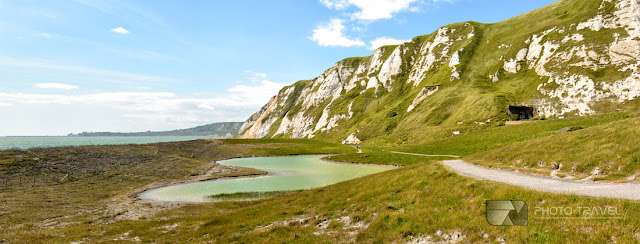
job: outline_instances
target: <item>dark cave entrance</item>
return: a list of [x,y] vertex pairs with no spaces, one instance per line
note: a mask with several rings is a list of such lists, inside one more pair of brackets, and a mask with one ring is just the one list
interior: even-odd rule
[[510,119],[511,120],[524,120],[533,118],[534,116],[533,111],[534,113],[534,109],[533,107],[521,106],[508,106],[508,111]]

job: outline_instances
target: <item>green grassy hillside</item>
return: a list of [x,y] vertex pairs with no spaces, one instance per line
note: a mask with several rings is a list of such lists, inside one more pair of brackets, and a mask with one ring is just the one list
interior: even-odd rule
[[600,125],[605,126],[612,122],[622,120],[627,118],[638,117],[637,113],[611,113],[604,114],[553,120],[538,120],[519,125],[511,126],[493,126],[478,130],[462,131],[460,135],[453,135],[449,130],[445,137],[422,144],[402,146],[394,146],[389,148],[401,151],[425,154],[440,154],[466,156],[476,153],[507,146],[514,143],[527,141],[539,138],[545,138],[549,136],[556,135],[556,131],[560,130],[567,127],[576,127],[587,128]]
[[[628,37],[633,30],[623,26],[616,28],[602,28],[597,31],[576,26],[597,16],[602,16],[615,22],[618,1],[564,0],[523,15],[494,24],[471,22],[457,23],[442,27],[432,34],[416,37],[410,42],[399,45],[381,47],[373,56],[344,59],[315,79],[302,81],[282,89],[273,107],[257,126],[262,132],[254,137],[306,137],[338,142],[353,134],[366,144],[396,144],[419,143],[440,138],[455,130],[473,130],[485,124],[499,125],[509,119],[506,109],[508,105],[524,105],[536,107],[536,118],[555,118],[561,115],[566,117],[616,111],[622,109],[637,109],[636,97],[610,91],[604,88],[614,82],[631,76],[632,70],[622,68],[627,64],[632,64],[638,60],[627,60],[625,64],[613,60],[608,49],[616,40]],[[424,89],[429,87],[438,89],[408,111],[409,107]],[[581,79],[593,83],[593,89],[574,87],[570,79]],[[591,60],[575,54],[583,50],[608,61]],[[386,68],[392,66],[393,61],[399,61],[398,72]],[[249,119],[245,125],[245,132],[256,121]],[[368,83],[374,80],[387,80],[377,83],[375,89]],[[522,51],[526,57],[513,61]],[[390,64],[376,66],[384,61]],[[511,68],[506,68],[512,60]],[[621,100],[615,97],[626,97]]]
[[504,147],[484,152],[480,152],[469,156],[469,160],[483,166],[496,167],[548,175],[552,170],[563,176],[569,175],[579,178],[594,175],[596,180],[611,180],[636,181],[635,175],[640,171],[640,137],[640,118],[635,117],[588,128],[573,127],[574,131],[561,130],[554,134],[546,137],[520,142]]

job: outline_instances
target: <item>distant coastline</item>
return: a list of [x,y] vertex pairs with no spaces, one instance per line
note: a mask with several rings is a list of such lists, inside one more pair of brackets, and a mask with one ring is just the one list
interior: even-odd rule
[[224,137],[196,136],[8,136],[4,137],[0,137],[0,151],[12,149],[19,150],[38,148],[60,147],[75,146],[91,146],[112,145],[135,144],[144,144],[165,142],[188,141],[203,139],[218,139]]
[[162,131],[130,132],[85,132],[74,134],[73,133],[66,135],[72,137],[124,137],[147,136],[181,136],[214,137],[222,138],[225,137],[232,137],[238,133],[243,122],[223,122],[219,123],[215,123],[191,128],[168,131]]

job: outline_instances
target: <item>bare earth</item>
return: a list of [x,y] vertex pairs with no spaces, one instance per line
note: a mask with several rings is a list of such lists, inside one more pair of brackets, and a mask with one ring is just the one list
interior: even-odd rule
[[468,163],[461,160],[449,160],[441,162],[453,170],[462,175],[478,179],[489,180],[540,191],[558,193],[610,198],[618,198],[636,200],[640,200],[640,184],[630,183],[615,184],[613,183],[597,183],[570,181],[536,176],[496,169],[489,169]]

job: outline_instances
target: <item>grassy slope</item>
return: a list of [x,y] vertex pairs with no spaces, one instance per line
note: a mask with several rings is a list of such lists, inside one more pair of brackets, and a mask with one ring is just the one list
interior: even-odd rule
[[[29,243],[31,233],[50,227],[59,227],[69,224],[77,223],[98,224],[115,220],[120,213],[107,213],[104,208],[112,202],[114,197],[124,194],[131,194],[137,189],[154,182],[174,182],[188,179],[204,172],[213,167],[217,167],[221,171],[208,178],[258,174],[265,173],[258,170],[243,168],[230,169],[224,166],[212,164],[213,161],[245,156],[274,155],[285,155],[302,153],[355,152],[352,147],[328,143],[305,140],[260,140],[253,144],[251,140],[198,140],[194,141],[172,142],[141,145],[125,145],[70,147],[0,151],[0,228],[4,228],[0,235],[0,242],[4,239],[14,240],[21,239]],[[71,181],[58,181],[68,174]],[[31,187],[33,178],[37,179],[35,187]],[[45,174],[48,178],[46,185],[44,181]]]
[[[559,120],[542,120],[514,126],[488,127],[482,130],[469,132],[462,135],[453,136],[419,145],[385,147],[363,146],[365,153],[333,156],[332,160],[349,162],[370,163],[377,161],[386,162],[400,162],[400,165],[410,165],[418,162],[412,156],[384,152],[381,150],[393,150],[425,154],[446,154],[464,156],[464,160],[488,167],[494,167],[545,175],[549,175],[556,163],[562,163],[562,167],[556,173],[582,178],[589,175],[597,167],[605,171],[594,180],[622,180],[640,171],[638,161],[640,157],[638,145],[640,145],[636,135],[640,134],[640,119],[636,113],[613,113],[590,116],[575,117]],[[557,133],[558,131],[569,127],[584,128],[573,132]]]
[[483,130],[465,132],[464,130],[462,135],[452,136],[451,131],[447,131],[448,136],[443,139],[417,145],[405,146],[401,146],[394,148],[397,150],[416,153],[429,154],[442,154],[464,156],[505,146],[518,142],[554,135],[556,131],[566,127],[578,127],[587,128],[593,126],[606,124],[615,121],[638,116],[634,113],[612,113],[610,114],[605,114],[554,120],[539,120],[515,126],[510,126],[488,127]]
[[546,137],[520,142],[504,147],[484,152],[480,152],[469,156],[469,160],[484,166],[497,167],[511,169],[518,169],[529,168],[539,170],[547,174],[552,170],[553,161],[562,164],[560,172],[569,174],[588,175],[596,166],[603,170],[608,179],[615,179],[629,176],[634,174],[640,170],[640,137],[640,118],[636,117],[571,132],[560,133]]

